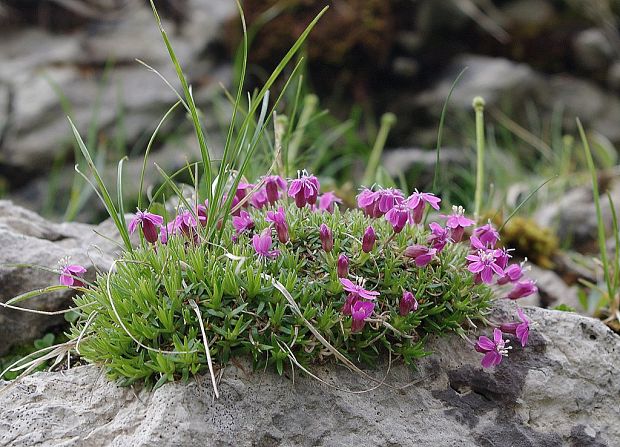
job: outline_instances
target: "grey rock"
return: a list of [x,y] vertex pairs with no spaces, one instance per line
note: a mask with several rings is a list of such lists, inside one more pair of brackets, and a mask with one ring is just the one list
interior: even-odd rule
[[551,270],[543,269],[531,264],[530,269],[527,273],[527,277],[535,281],[539,291],[537,296],[538,301],[537,305],[544,307],[554,307],[562,304],[567,305],[576,310],[582,312],[586,312],[582,308],[578,296],[578,286],[568,286],[557,273]]
[[608,39],[603,30],[596,28],[591,28],[580,32],[575,37],[573,43],[573,49],[577,63],[584,69],[593,71],[606,69],[612,60],[614,55],[614,51],[611,43]]
[[[127,140],[134,143],[144,132],[150,132],[170,105],[176,101],[176,95],[155,75],[136,62],[136,57],[146,61],[178,88],[175,73],[147,2],[133,0],[126,2],[122,14],[115,15],[115,19],[91,20],[88,25],[69,33],[54,33],[34,27],[8,28],[0,32],[3,42],[0,48],[0,84],[8,89],[13,99],[8,110],[5,138],[0,139],[0,164],[10,169],[18,168],[20,172],[45,172],[52,161],[71,148],[72,136],[66,118],[67,113],[61,106],[63,94],[71,105],[73,121],[84,136],[96,112],[99,132],[110,140],[114,138],[120,106],[124,111],[123,131]],[[220,38],[220,27],[224,20],[235,12],[234,2],[219,0],[192,0],[186,4],[191,12],[178,27],[164,20],[164,26],[170,35],[175,51],[194,87],[195,98],[201,98],[200,90],[210,84],[227,83],[229,77],[218,79],[212,73],[229,74],[216,68],[217,63],[207,49]],[[111,62],[107,82],[102,82],[104,67]],[[50,8],[61,8],[54,1]],[[95,105],[100,94],[101,105]]]
[[[560,241],[571,241],[572,246],[578,248],[591,248],[596,245],[597,235],[597,215],[592,196],[592,189],[588,187],[578,187],[567,192],[558,200],[550,202],[536,212],[533,217],[541,226],[554,228]],[[603,221],[607,231],[611,231],[612,219],[612,210],[607,198],[604,194],[600,199],[601,210]],[[608,191],[616,207],[620,204],[620,181],[614,179]]]
[[[415,174],[416,186],[421,189],[424,185],[431,185],[434,173],[437,157],[435,150],[427,150],[419,148],[396,148],[385,151],[382,158],[382,165],[391,176],[396,177],[402,174],[406,175],[411,174]],[[441,170],[448,170],[450,173],[454,169],[465,166],[468,162],[468,158],[467,154],[463,149],[455,148],[441,148],[439,161]]]
[[620,62],[614,62],[609,68],[607,75],[607,83],[610,88],[616,92],[620,90]]
[[[40,373],[27,377],[0,396],[0,444],[13,446],[40,445],[90,446],[205,445],[238,446],[338,446],[342,445],[543,446],[578,445],[614,446],[620,444],[619,404],[620,380],[616,367],[620,362],[620,338],[600,321],[569,313],[526,307],[525,312],[535,323],[527,348],[514,347],[508,358],[493,370],[483,370],[479,364],[481,356],[457,336],[449,336],[431,340],[432,355],[419,361],[417,370],[394,364],[387,374],[387,365],[367,372],[388,385],[377,387],[375,383],[334,364],[313,367],[313,372],[324,381],[340,389],[335,389],[306,376],[280,377],[271,372],[253,372],[246,361],[223,369],[220,385],[221,399],[213,400],[208,378],[182,383],[168,384],[153,392],[137,388],[121,388],[109,382],[96,366],[82,366],[64,372]],[[513,303],[502,302],[496,308],[492,318],[506,319],[514,313]],[[348,391],[369,391],[355,394]]]
[[[36,268],[19,267],[14,264],[34,265],[56,270],[60,258],[70,256],[72,262],[84,265],[88,270],[87,279],[94,279],[96,270],[108,271],[118,247],[113,243],[97,235],[95,231],[115,240],[115,228],[107,221],[97,227],[78,223],[65,223],[57,224],[46,220],[32,212],[14,205],[8,201],[0,201],[0,293],[0,302],[4,303],[19,294],[57,284],[58,274]],[[44,315],[22,311],[0,308],[0,355],[4,354],[13,346],[28,342],[42,335],[51,328],[58,326],[64,322],[63,315]],[[73,294],[69,289],[39,296],[16,305],[42,311],[54,311],[69,308]]]
[[416,101],[419,106],[427,108],[435,115],[439,116],[445,100],[456,77],[466,66],[467,68],[453,92],[450,102],[451,107],[461,110],[468,111],[472,110],[472,101],[475,96],[482,96],[488,105],[498,105],[504,100],[518,101],[526,97],[537,97],[544,85],[543,78],[526,64],[516,63],[507,59],[473,55],[465,55],[457,58],[452,65],[432,89],[418,95]]

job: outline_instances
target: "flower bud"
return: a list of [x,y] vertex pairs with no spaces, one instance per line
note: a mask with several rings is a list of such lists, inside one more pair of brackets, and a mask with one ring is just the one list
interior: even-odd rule
[[341,278],[345,278],[348,276],[349,266],[349,262],[348,257],[344,254],[340,254],[337,261],[337,269],[338,277]]
[[323,223],[319,230],[319,234],[323,249],[327,252],[330,252],[333,248],[334,243],[333,242],[333,235],[331,230],[327,225]]
[[514,300],[532,295],[538,291],[538,288],[532,280],[525,281],[518,281],[512,291],[508,294],[508,298]]
[[369,226],[366,230],[363,236],[362,244],[362,248],[363,252],[368,253],[370,253],[373,249],[374,245],[376,241],[376,235],[373,227]]
[[399,312],[402,317],[408,314],[412,311],[416,311],[418,308],[418,303],[415,297],[412,293],[408,291],[404,291],[401,300],[399,304]]

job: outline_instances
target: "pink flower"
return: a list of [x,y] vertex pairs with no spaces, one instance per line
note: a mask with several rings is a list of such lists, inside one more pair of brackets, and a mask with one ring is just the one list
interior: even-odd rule
[[405,200],[403,193],[399,190],[394,188],[387,188],[385,189],[381,189],[377,191],[378,197],[378,210],[382,213],[380,214],[385,214],[392,209],[397,205],[402,204]]
[[364,301],[357,301],[352,307],[351,316],[352,314],[352,321],[351,332],[358,332],[362,330],[365,324],[365,320],[371,315],[374,310],[375,304],[374,302]]
[[[244,182],[240,182],[237,187],[235,194],[236,203],[233,201],[234,204],[237,204],[243,200],[247,195],[254,187],[255,185],[248,183]],[[248,203],[247,201],[241,206],[246,208],[248,207]]]
[[497,264],[503,269],[507,267],[509,260],[512,256],[508,253],[514,249],[498,248],[500,249],[495,249],[494,255],[496,259]]
[[130,234],[133,234],[138,226],[140,226],[145,239],[150,243],[155,243],[158,239],[159,228],[163,223],[164,221],[162,216],[144,211],[137,210],[136,214],[129,223],[128,228]]
[[258,209],[262,209],[264,207],[268,204],[268,199],[266,189],[263,187],[253,193],[250,199],[250,204],[254,207]]
[[187,210],[182,210],[176,217],[173,224],[174,234],[182,233],[184,235],[192,239],[196,242],[198,238],[198,234],[196,230],[197,226],[197,222],[195,217],[191,212]]
[[475,274],[479,274],[482,281],[488,284],[491,284],[493,280],[493,275],[496,274],[500,276],[504,276],[504,271],[498,264],[495,255],[496,250],[488,249],[489,250],[479,249],[476,254],[470,254],[465,258],[470,262],[468,266],[469,271]]
[[448,229],[441,227],[437,222],[433,222],[429,224],[431,230],[431,234],[428,238],[427,241],[439,253],[444,249],[446,245],[450,240],[450,232]]
[[366,215],[370,217],[380,217],[383,215],[378,208],[379,194],[367,188],[364,188],[357,197],[357,203],[359,208],[363,210]]
[[237,235],[249,230],[253,229],[255,225],[248,212],[241,210],[239,216],[234,216],[232,219],[232,224],[236,231]]
[[485,225],[474,229],[473,232],[473,236],[477,237],[480,241],[485,246],[493,248],[499,240],[500,236],[498,232],[490,222]]
[[324,251],[329,252],[333,249],[334,241],[332,232],[328,226],[324,222],[320,227],[319,231],[319,235],[322,245]]
[[399,312],[402,317],[408,314],[412,311],[416,311],[418,308],[418,303],[413,293],[405,290],[399,304]]
[[389,210],[385,215],[386,219],[389,221],[392,226],[395,233],[400,233],[404,228],[407,223],[410,219],[410,210],[406,204],[401,203],[396,205]]
[[372,300],[377,299],[375,298],[381,294],[375,291],[369,291],[358,285],[353,283],[353,282],[346,278],[340,278],[340,281],[344,288],[344,290],[361,298]]
[[76,264],[69,264],[67,263],[61,267],[59,279],[59,283],[64,286],[83,287],[84,283],[78,278],[83,278],[83,276],[87,270],[83,266]]
[[264,183],[265,187],[267,200],[272,206],[280,197],[280,190],[286,190],[287,185],[284,179],[277,175],[271,175],[263,178]]
[[408,206],[412,209],[413,219],[414,223],[417,224],[421,222],[425,208],[425,204],[429,204],[433,208],[436,210],[439,210],[439,204],[442,200],[431,193],[419,192],[418,193],[417,188],[414,193],[407,198],[407,202]]
[[292,181],[289,187],[288,192],[289,197],[293,197],[298,208],[302,208],[307,204],[313,205],[317,200],[320,186],[317,177],[309,175],[304,171],[299,178]]
[[205,201],[205,204],[198,204],[196,208],[196,214],[198,218],[199,221],[203,227],[206,225],[207,221],[207,213],[208,201]]
[[464,233],[464,229],[475,224],[474,221],[464,216],[464,211],[463,207],[459,206],[452,206],[453,214],[440,216],[446,219],[446,225],[451,231],[451,237],[454,242],[459,242],[462,238]]
[[421,268],[427,266],[433,259],[437,255],[437,250],[423,245],[415,244],[406,248],[404,252],[404,256],[408,257],[413,259],[417,267]]
[[509,282],[515,282],[519,280],[523,275],[523,267],[519,264],[512,264],[503,270],[505,275],[497,280],[497,285],[503,285]]
[[259,256],[263,258],[275,258],[280,255],[280,250],[271,250],[272,245],[271,228],[267,228],[262,231],[260,235],[256,234],[253,236],[252,243],[254,249]]
[[508,295],[507,298],[514,300],[529,296],[537,292],[538,289],[533,280],[527,280],[525,281],[519,281]]
[[338,197],[332,192],[326,192],[319,197],[318,202],[318,210],[320,211],[332,213],[334,212],[337,202],[338,204],[342,203],[342,199]]
[[339,278],[345,278],[348,276],[349,268],[349,261],[347,256],[343,253],[339,255],[337,262],[337,274]]
[[373,249],[376,241],[376,236],[373,226],[368,226],[363,236],[362,241],[362,251],[366,253],[370,253]]
[[481,361],[482,367],[489,368],[500,364],[503,357],[508,355],[508,347],[505,347],[509,340],[504,340],[500,329],[495,328],[493,334],[493,340],[491,340],[485,336],[480,336],[475,346],[476,351],[485,354]]
[[288,227],[286,219],[286,215],[283,207],[279,207],[277,212],[268,211],[266,216],[266,220],[274,225],[278,239],[282,243],[286,243],[289,239]]
[[527,343],[529,337],[530,321],[525,315],[522,310],[518,307],[517,311],[519,319],[521,323],[517,322],[505,323],[500,326],[501,331],[507,333],[514,334],[520,342],[523,348]]
[[173,219],[173,221],[164,226],[162,225],[160,228],[160,242],[163,244],[167,244],[169,237],[175,235],[177,232],[176,223]]

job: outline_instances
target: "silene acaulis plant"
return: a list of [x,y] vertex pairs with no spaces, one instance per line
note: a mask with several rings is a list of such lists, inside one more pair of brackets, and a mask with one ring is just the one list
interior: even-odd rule
[[[296,52],[324,11],[311,22],[267,83],[242,109],[243,81],[239,82],[227,144],[217,164],[211,157],[191,92],[153,5],[160,29],[183,88],[182,104],[193,123],[201,153],[201,162],[186,167],[195,185],[189,192],[163,171],[164,186],[143,202],[141,178],[138,209],[131,218],[124,215],[120,178],[117,202],[112,199],[74,125],[73,132],[91,171],[93,182],[120,234],[124,250],[107,272],[87,272],[85,267],[64,259],[58,270],[59,286],[76,289],[74,316],[65,347],[84,362],[100,365],[110,378],[126,385],[138,382],[154,387],[208,372],[217,397],[216,371],[236,357],[250,358],[256,369],[272,366],[281,375],[290,364],[309,372],[314,365],[335,360],[362,374],[358,365],[373,365],[386,355],[410,365],[427,354],[426,340],[432,335],[456,331],[479,355],[484,369],[499,366],[512,350],[526,347],[532,323],[520,308],[512,321],[497,323],[490,337],[469,338],[474,321],[486,322],[492,298],[517,300],[537,292],[535,283],[525,277],[525,266],[511,262],[511,251],[502,245],[498,230],[490,223],[479,226],[461,205],[442,210],[442,199],[432,192],[376,186],[359,188],[355,202],[346,207],[336,192],[322,189],[320,178],[307,170],[292,171],[282,137],[274,145],[283,149],[270,170],[250,179],[245,175],[269,118],[269,88]],[[172,192],[175,200],[164,199],[164,191]]]

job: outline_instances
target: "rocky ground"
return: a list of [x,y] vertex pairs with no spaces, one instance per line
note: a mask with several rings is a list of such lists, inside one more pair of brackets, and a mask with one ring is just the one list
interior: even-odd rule
[[[208,440],[209,445],[347,445],[352,443],[385,446],[405,445],[504,446],[614,446],[620,444],[620,432],[617,421],[620,416],[620,377],[616,371],[620,360],[620,337],[598,320],[573,313],[529,307],[525,311],[534,324],[526,350],[516,346],[500,366],[490,371],[480,367],[480,355],[461,338],[452,335],[430,342],[433,355],[421,361],[417,370],[393,364],[382,386],[331,363],[314,368],[314,372],[337,390],[297,372],[280,377],[270,372],[253,372],[245,361],[227,366],[221,373],[220,400],[214,400],[207,378],[185,384],[168,384],[154,392],[136,388],[121,388],[108,381],[97,366],[82,366],[59,372],[33,374],[0,394],[0,445],[22,446],[31,445],[194,445]],[[96,227],[83,224],[54,224],[7,201],[0,202],[0,244],[3,248],[0,269],[0,299],[4,301],[19,293],[56,283],[55,273],[9,266],[3,263],[33,263],[53,268],[62,256],[69,255],[89,268],[91,276],[96,268],[108,269],[117,246],[94,232],[112,236],[115,232],[108,222]],[[3,309],[0,313],[2,354],[12,345],[32,340],[62,322],[60,318]],[[48,311],[68,307],[71,294],[65,292],[29,300],[27,306]],[[547,270],[538,269],[531,274],[538,279],[542,297],[553,292],[566,302],[561,289]],[[507,322],[514,314],[514,302],[499,301],[491,318]],[[367,372],[381,381],[389,368],[385,364]]]
[[[380,386],[337,365],[329,364],[314,368],[315,374],[338,390],[297,373],[280,377],[271,372],[252,372],[249,364],[228,365],[221,373],[220,399],[214,401],[207,377],[185,384],[168,384],[153,392],[135,388],[121,388],[109,382],[96,366],[84,366],[57,373],[38,373],[24,379],[0,396],[0,445],[15,446],[43,445],[138,446],[156,445],[305,446],[365,445],[384,446],[419,445],[472,446],[617,446],[620,442],[620,429],[617,423],[620,413],[620,376],[616,373],[620,359],[620,338],[599,321],[570,313],[527,307],[526,314],[536,323],[527,349],[515,348],[504,362],[491,371],[481,369],[479,355],[459,337],[450,336],[432,341],[430,346],[434,353],[420,362],[417,371],[394,364],[387,375],[387,364],[367,372],[386,384]],[[503,318],[512,311],[513,303],[502,302],[495,308],[494,317]]]

